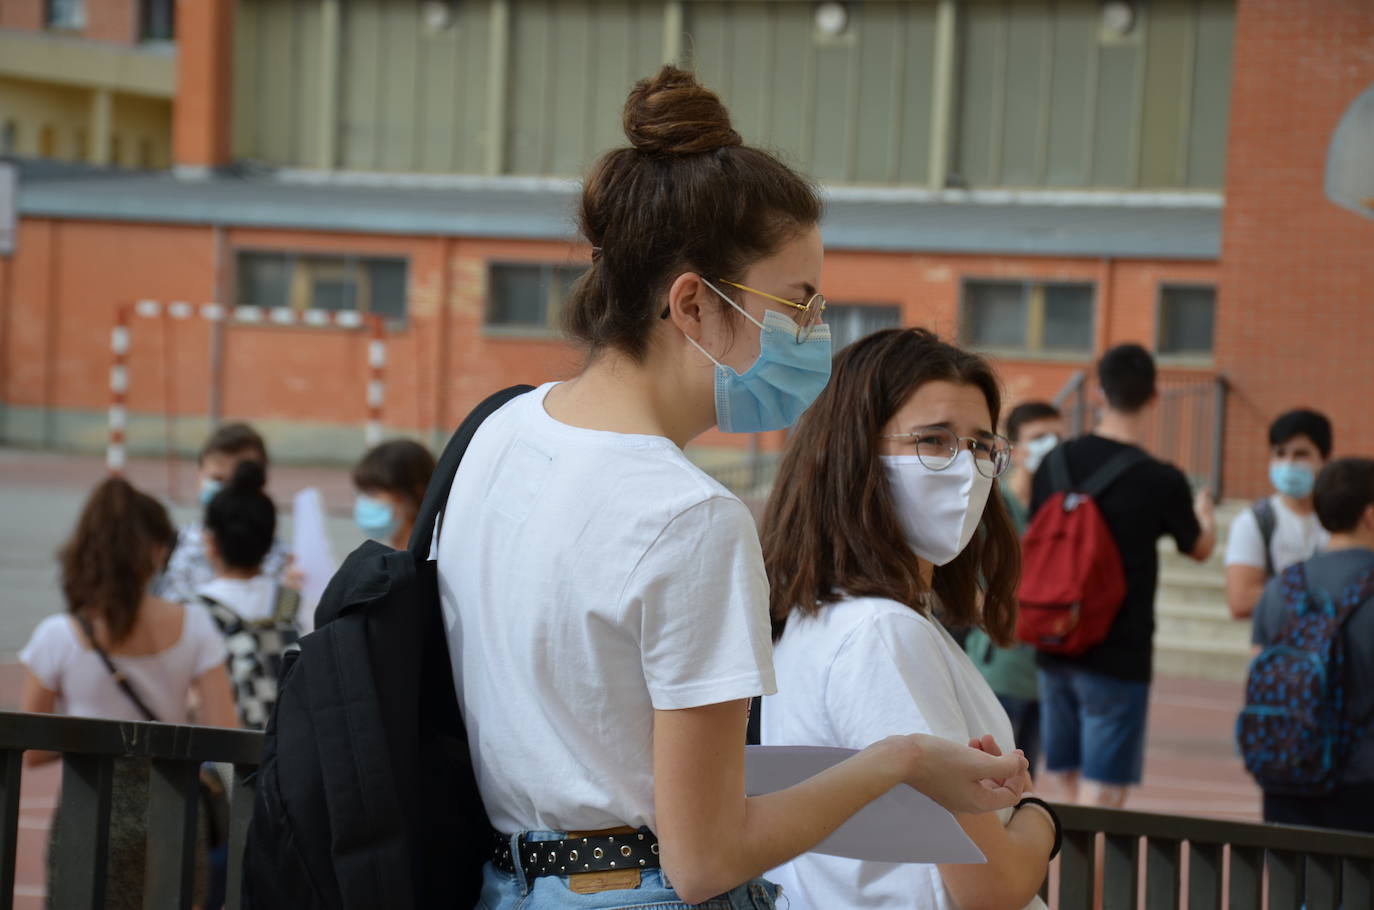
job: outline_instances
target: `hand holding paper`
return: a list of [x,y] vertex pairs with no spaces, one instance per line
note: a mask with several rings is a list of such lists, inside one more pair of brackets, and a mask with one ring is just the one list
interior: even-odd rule
[[[937,863],[983,863],[986,859],[964,832],[952,815],[931,799],[906,785],[899,785],[855,814],[812,852],[836,856],[882,862]],[[806,746],[748,746],[746,753],[746,794],[753,796],[788,788],[856,754],[850,749]]]

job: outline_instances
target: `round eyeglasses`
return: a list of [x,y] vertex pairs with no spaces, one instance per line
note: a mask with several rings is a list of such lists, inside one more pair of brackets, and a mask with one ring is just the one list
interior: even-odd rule
[[995,478],[1002,474],[1010,465],[1013,446],[1005,437],[993,434],[982,438],[960,437],[946,427],[920,427],[909,433],[887,434],[881,438],[907,440],[915,449],[915,453],[923,466],[932,471],[942,471],[949,467],[964,447],[972,451],[977,469],[984,477]]
[[722,283],[743,291],[757,295],[800,311],[792,316],[797,325],[796,339],[799,344],[808,339],[816,326],[821,323],[828,302],[821,293],[814,293],[802,303],[787,299],[724,279],[717,279]]

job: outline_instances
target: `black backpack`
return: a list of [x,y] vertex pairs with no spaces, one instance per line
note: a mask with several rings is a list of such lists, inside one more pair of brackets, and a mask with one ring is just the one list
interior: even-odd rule
[[460,460],[482,420],[530,386],[515,386],[489,397],[469,415],[450,439],[427,490],[408,548],[398,551],[374,541],[365,542],[347,557],[325,590],[316,613],[316,627],[284,661],[277,702],[267,726],[244,857],[242,903],[244,909],[470,907],[478,903],[483,865],[490,853],[490,825],[475,782],[463,720],[455,691],[437,584],[437,565],[427,557]]

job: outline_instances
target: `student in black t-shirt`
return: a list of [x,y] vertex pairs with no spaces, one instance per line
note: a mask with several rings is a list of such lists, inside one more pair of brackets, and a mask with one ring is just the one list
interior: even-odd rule
[[[1180,551],[1199,561],[1209,558],[1216,541],[1211,497],[1204,491],[1194,499],[1187,478],[1174,466],[1149,458],[1133,466],[1096,500],[1120,551],[1127,584],[1126,598],[1104,641],[1075,658],[1039,653],[1042,739],[1047,772],[1057,780],[1070,799],[1086,804],[1118,807],[1124,804],[1128,787],[1141,781],[1154,627],[1154,602],[1158,578],[1158,538],[1171,535]],[[1156,368],[1151,354],[1137,344],[1122,344],[1108,351],[1097,366],[1104,406],[1102,419],[1094,432],[1065,444],[1071,476],[1079,483],[1119,453],[1139,445],[1146,413],[1156,398]],[[1032,485],[1031,517],[1055,492],[1049,470],[1038,470]]]

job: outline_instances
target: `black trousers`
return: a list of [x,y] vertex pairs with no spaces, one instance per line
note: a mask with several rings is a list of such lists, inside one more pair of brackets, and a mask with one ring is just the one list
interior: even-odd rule
[[1263,799],[1263,815],[1266,822],[1337,829],[1374,834],[1374,781],[1342,786],[1330,794],[1319,796],[1297,796],[1265,793]]

